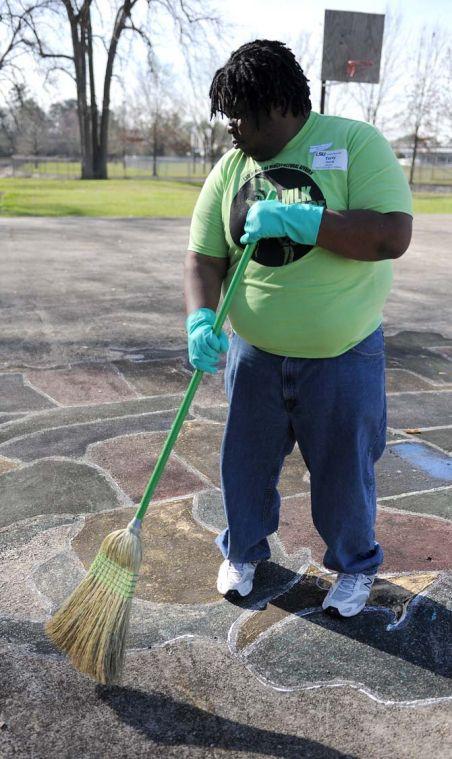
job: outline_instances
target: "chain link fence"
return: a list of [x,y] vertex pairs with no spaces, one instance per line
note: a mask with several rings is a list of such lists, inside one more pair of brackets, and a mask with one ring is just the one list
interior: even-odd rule
[[[200,157],[159,156],[155,159],[151,156],[125,156],[121,159],[115,159],[108,162],[108,178],[135,179],[162,179],[192,182],[202,181],[210,171],[211,162]],[[0,159],[0,177],[78,179],[82,176],[79,158],[32,156],[16,156],[9,159]],[[413,190],[452,191],[452,147],[449,149],[443,148],[438,152],[419,151],[416,163],[413,185]],[[408,179],[410,171],[410,157],[398,151],[399,160]]]
[[[160,156],[155,159],[151,156],[125,156],[121,159],[115,159],[108,162],[108,178],[135,179],[148,179],[152,178],[173,180],[198,181],[206,177],[212,165],[199,157]],[[79,158],[35,156],[21,156],[17,155],[10,158],[3,168],[4,175],[25,178],[81,179],[81,167]]]

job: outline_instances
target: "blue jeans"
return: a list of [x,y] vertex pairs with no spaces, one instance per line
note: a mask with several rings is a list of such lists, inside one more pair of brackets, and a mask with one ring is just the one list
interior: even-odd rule
[[235,562],[246,562],[270,558],[267,536],[278,530],[280,499],[277,487],[284,459],[297,443],[310,474],[313,523],[327,547],[323,563],[328,569],[348,573],[374,573],[383,560],[383,551],[375,540],[376,496],[374,465],[384,451],[386,438],[386,403],[384,373],[384,340],[381,327],[351,349],[336,358],[314,359],[284,357],[259,350],[234,333],[228,353],[224,384],[230,405],[221,450],[221,473],[223,498],[228,527],[217,537],[216,542],[224,556]]

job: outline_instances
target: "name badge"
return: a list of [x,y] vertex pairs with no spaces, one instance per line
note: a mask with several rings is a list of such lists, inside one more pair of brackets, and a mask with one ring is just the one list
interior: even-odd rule
[[320,151],[314,154],[312,166],[312,170],[338,170],[347,171],[348,163],[348,151],[345,149],[340,149],[338,150],[330,150]]

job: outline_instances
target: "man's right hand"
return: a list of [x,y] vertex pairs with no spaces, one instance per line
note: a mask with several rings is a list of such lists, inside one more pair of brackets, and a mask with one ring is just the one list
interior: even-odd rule
[[215,321],[216,315],[214,311],[208,308],[200,308],[188,315],[186,322],[186,326],[188,337],[188,350],[190,363],[195,368],[213,374],[217,372],[217,366],[221,353],[227,352],[229,345],[229,341],[226,334],[223,330],[218,338],[215,334],[212,328]]

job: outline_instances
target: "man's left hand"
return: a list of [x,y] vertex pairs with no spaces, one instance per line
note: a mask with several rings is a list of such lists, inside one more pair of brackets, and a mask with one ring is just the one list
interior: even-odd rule
[[239,241],[244,245],[256,242],[263,238],[288,237],[295,242],[315,246],[324,209],[323,206],[307,203],[284,204],[277,200],[264,200],[255,202],[248,211],[245,223],[244,233]]

